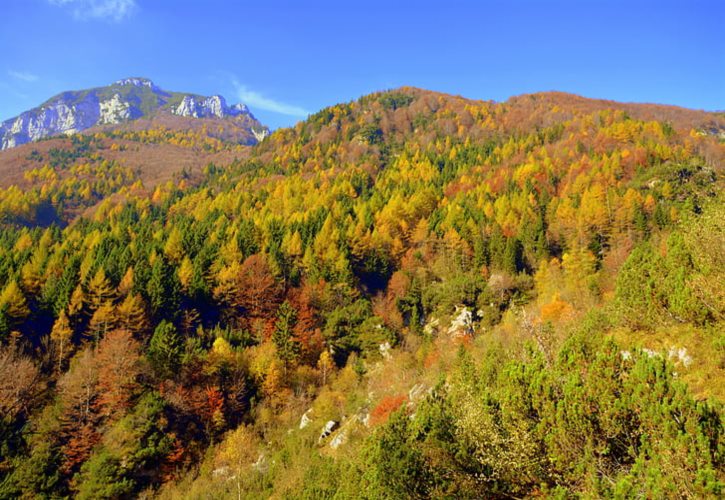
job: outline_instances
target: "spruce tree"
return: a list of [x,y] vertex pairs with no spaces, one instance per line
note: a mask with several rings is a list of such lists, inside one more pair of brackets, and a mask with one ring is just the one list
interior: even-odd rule
[[179,364],[182,350],[182,342],[173,324],[167,321],[162,321],[156,328],[150,342],[147,356],[152,367],[158,376],[162,378],[167,378],[172,376]]
[[294,327],[297,321],[297,311],[286,300],[280,307],[277,314],[277,319],[274,332],[273,331],[272,339],[277,349],[277,355],[283,363],[285,374],[287,373],[288,368],[297,358],[299,354],[299,344],[293,337],[293,333]]

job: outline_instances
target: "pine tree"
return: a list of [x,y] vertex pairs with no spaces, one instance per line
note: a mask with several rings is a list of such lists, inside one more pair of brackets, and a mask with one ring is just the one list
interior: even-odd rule
[[67,311],[74,290],[77,285],[78,277],[78,271],[80,260],[78,256],[72,256],[63,265],[60,277],[55,284],[54,292],[52,296],[53,309],[58,316],[61,311]]
[[502,266],[504,270],[511,274],[515,274],[524,269],[523,254],[523,248],[520,241],[516,238],[507,238],[502,260]]
[[652,327],[663,319],[662,314],[665,304],[665,296],[662,288],[664,264],[663,259],[657,254],[649,243],[645,243],[634,249],[622,267],[617,277],[616,284],[616,296],[618,308],[622,314],[622,318],[633,326],[644,327]]
[[162,321],[156,328],[150,342],[147,354],[149,360],[152,367],[159,377],[164,378],[172,377],[179,363],[182,350],[182,342],[173,324],[167,321]]
[[179,283],[173,268],[165,263],[163,257],[157,257],[154,262],[151,271],[151,275],[147,284],[146,290],[148,294],[152,313],[157,319],[162,318],[173,319],[178,315],[179,295]]
[[427,466],[420,445],[411,438],[410,419],[402,409],[391,415],[389,422],[376,433],[375,439],[370,441],[364,452],[365,456],[365,483],[367,498],[425,498],[430,497],[430,479]]
[[277,355],[283,364],[284,374],[286,375],[290,365],[296,361],[299,354],[299,344],[293,337],[293,333],[297,318],[297,311],[290,305],[288,301],[284,301],[277,312],[277,319],[272,337],[272,339],[277,349]]
[[6,313],[7,305],[0,305],[0,339],[3,339],[9,335],[12,327],[10,319]]

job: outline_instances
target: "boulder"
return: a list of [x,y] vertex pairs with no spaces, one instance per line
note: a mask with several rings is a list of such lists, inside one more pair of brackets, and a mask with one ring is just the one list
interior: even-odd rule
[[339,427],[339,422],[331,420],[326,423],[321,432],[319,439],[321,441],[330,436],[333,431]]

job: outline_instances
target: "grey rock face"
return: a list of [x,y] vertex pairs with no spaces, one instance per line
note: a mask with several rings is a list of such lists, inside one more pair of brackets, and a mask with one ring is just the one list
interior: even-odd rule
[[131,109],[131,105],[122,99],[119,94],[115,94],[112,98],[99,103],[100,116],[99,123],[102,124],[117,124],[128,120],[132,118]]
[[182,100],[177,107],[171,111],[175,114],[181,116],[201,118],[210,118],[212,117],[221,118],[238,116],[244,114],[249,114],[248,108],[242,104],[236,104],[230,107],[222,96],[216,95],[204,98],[199,98],[198,96],[186,95]]
[[5,149],[53,135],[70,134],[89,128],[100,121],[100,104],[95,96],[91,96],[76,104],[69,103],[61,97],[51,105],[28,111],[13,119],[8,120],[0,124],[0,149]]

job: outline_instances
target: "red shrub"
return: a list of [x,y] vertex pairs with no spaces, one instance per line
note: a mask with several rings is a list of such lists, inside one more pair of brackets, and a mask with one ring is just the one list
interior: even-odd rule
[[385,396],[380,402],[372,411],[370,415],[370,423],[374,426],[385,423],[393,412],[400,408],[407,398],[405,395],[399,395],[395,396]]

